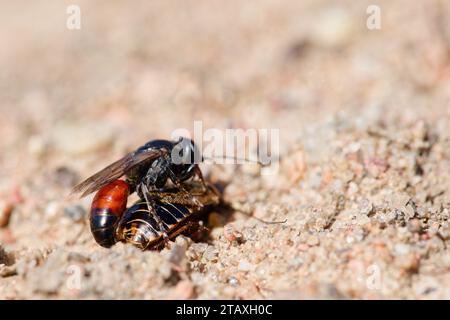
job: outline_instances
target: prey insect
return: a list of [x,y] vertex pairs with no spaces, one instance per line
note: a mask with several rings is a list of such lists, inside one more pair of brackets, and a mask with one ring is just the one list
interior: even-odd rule
[[220,197],[216,189],[212,185],[208,185],[206,190],[194,183],[190,183],[187,187],[191,195],[197,199],[203,206],[200,206],[176,188],[172,188],[157,192],[150,193],[150,197],[154,200],[154,207],[156,216],[160,218],[163,223],[163,228],[156,222],[155,214],[148,210],[145,201],[139,200],[125,211],[118,225],[116,234],[117,240],[126,242],[134,245],[143,250],[150,249],[160,249],[166,245],[169,240],[173,240],[180,234],[190,235],[201,228],[199,221],[201,215],[219,204]]

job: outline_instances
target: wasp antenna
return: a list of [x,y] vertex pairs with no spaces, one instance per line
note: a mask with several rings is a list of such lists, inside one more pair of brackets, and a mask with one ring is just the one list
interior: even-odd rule
[[213,160],[216,159],[230,159],[234,160],[243,161],[249,163],[257,164],[264,167],[265,166],[267,166],[267,164],[265,164],[258,160],[254,160],[246,158],[242,158],[226,156],[222,156],[210,157],[203,156],[203,159]]

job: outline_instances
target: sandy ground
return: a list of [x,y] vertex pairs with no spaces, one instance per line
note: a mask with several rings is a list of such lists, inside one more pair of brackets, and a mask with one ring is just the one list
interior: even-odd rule
[[[66,29],[66,1],[49,0],[45,1],[0,1],[0,113],[0,299],[56,298],[61,299],[122,298],[163,299],[372,298],[450,298],[450,121],[450,3],[446,1],[377,1],[382,12],[381,30],[366,29],[366,7],[374,1],[217,1],[97,1],[72,1],[81,7],[82,30]],[[168,138],[176,128],[193,129],[193,120],[202,120],[204,128],[280,128],[280,173],[263,177],[255,165],[202,167],[209,181],[226,183],[224,199],[266,220],[287,220],[285,224],[267,225],[238,212],[226,217],[214,212],[209,218],[210,238],[196,243],[183,236],[163,252],[142,252],[129,245],[119,244],[108,250],[95,245],[87,223],[91,196],[81,200],[65,198],[73,185],[152,138]]]

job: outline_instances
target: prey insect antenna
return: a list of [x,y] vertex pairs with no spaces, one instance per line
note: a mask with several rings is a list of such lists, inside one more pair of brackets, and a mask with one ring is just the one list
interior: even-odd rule
[[223,204],[222,206],[229,210],[235,211],[240,213],[250,218],[252,218],[262,223],[270,225],[278,224],[282,224],[287,222],[287,219],[286,219],[282,221],[268,221],[254,216],[250,213],[234,206],[229,204]]

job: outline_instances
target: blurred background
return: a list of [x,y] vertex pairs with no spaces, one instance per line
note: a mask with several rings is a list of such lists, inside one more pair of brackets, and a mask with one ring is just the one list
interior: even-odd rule
[[[71,228],[71,220],[60,222],[66,196],[74,184],[149,140],[169,137],[173,130],[180,128],[193,130],[193,120],[202,120],[204,128],[280,128],[280,150],[282,158],[301,148],[310,167],[319,161],[330,162],[331,142],[339,133],[388,129],[396,136],[396,128],[432,127],[443,141],[447,141],[450,112],[450,2],[443,0],[405,1],[322,1],[236,0],[86,1],[34,0],[0,1],[0,113],[0,195],[4,211],[11,202],[21,206],[11,218],[10,227],[0,230],[0,243],[11,249],[43,247],[66,241],[64,228]],[[68,30],[66,8],[73,3],[81,8],[81,30]],[[380,29],[371,30],[367,27],[368,5],[379,6],[381,15]],[[268,189],[285,181],[266,181]],[[89,233],[84,224],[80,229],[89,243]],[[438,161],[447,161],[444,144],[440,149],[443,155]],[[349,138],[339,145],[341,149],[353,141]],[[449,177],[446,166],[440,174],[442,178]],[[90,198],[80,204],[88,209]]]
[[[55,153],[55,157],[78,155],[71,161],[74,166],[98,152],[98,147],[136,146],[152,138],[169,136],[175,128],[192,129],[193,120],[203,120],[205,128],[281,128],[283,147],[301,137],[307,125],[341,114],[355,118],[369,116],[375,119],[389,119],[398,115],[407,120],[418,115],[434,120],[448,116],[450,31],[448,1],[376,1],[381,11],[381,30],[369,30],[366,25],[368,1],[185,1],[134,1],[130,4],[119,1],[46,1],[2,1],[0,37],[5,45],[0,52],[1,163],[2,181],[11,177],[6,173],[17,169],[18,162],[29,162],[30,152],[38,153],[47,148]],[[79,5],[81,12],[81,30],[66,29],[66,7],[71,4]],[[36,170],[31,164],[21,167]]]

